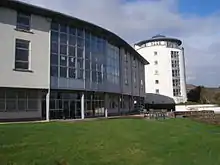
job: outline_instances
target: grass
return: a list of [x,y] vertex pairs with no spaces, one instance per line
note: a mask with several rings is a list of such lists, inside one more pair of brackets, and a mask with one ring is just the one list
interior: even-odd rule
[[0,125],[0,165],[56,165],[60,164],[65,165],[178,165],[220,165],[220,127],[197,122],[186,119],[173,119],[161,121],[149,121],[137,119],[115,119],[113,120],[107,120],[86,122],[70,123],[53,122],[49,123],[21,124]]

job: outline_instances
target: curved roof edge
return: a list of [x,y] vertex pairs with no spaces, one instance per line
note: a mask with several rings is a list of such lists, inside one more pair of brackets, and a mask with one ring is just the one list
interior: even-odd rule
[[182,43],[182,41],[178,39],[164,36],[162,35],[157,35],[155,36],[154,36],[151,38],[150,39],[141,41],[135,44],[136,45],[140,46],[147,43],[157,41],[168,41],[173,42],[178,44],[179,47]]
[[144,58],[130,45],[124,40],[115,34],[103,28],[96,25],[77,18],[55,11],[38,6],[37,6],[27,3],[15,0],[6,0],[8,1],[2,0],[4,1],[0,1],[0,6],[6,7],[9,8],[16,10],[20,10],[26,12],[28,12],[34,14],[39,15],[57,20],[61,22],[67,23],[71,25],[72,24],[77,27],[86,29],[90,32],[94,33],[94,35],[101,36],[103,37],[110,42],[111,42],[117,45],[116,46],[125,48],[128,51],[135,55],[140,61],[146,65],[150,63]]

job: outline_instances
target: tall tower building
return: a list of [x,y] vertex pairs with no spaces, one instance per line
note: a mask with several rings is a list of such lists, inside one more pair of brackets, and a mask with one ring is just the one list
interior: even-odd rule
[[[187,101],[186,88],[185,64],[184,55],[184,49],[182,46],[182,41],[178,39],[168,37],[161,35],[157,35],[147,40],[141,41],[135,44],[135,48],[144,58],[148,60],[150,64],[145,66],[145,87],[146,85],[145,92],[147,93],[156,94],[166,96],[173,99],[177,103],[182,103]],[[164,100],[154,98],[153,102],[158,104],[165,103]]]

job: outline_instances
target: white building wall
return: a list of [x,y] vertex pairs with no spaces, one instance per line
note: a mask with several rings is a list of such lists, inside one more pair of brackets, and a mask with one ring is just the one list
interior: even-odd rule
[[[185,71],[185,64],[183,55],[184,55],[181,48],[167,48],[165,42],[162,41],[162,44],[160,45],[151,46],[151,43],[147,43],[146,46],[142,46],[142,47],[135,46],[135,48],[144,58],[148,60],[150,64],[145,66],[145,92],[148,93],[156,93],[156,89],[159,89],[159,94],[162,95],[166,96],[170,98],[173,98],[176,103],[185,102],[187,101],[186,92]],[[181,92],[181,96],[179,97],[174,97],[173,92],[172,71],[171,51],[178,51],[180,59],[179,58],[180,63],[179,68],[180,66],[180,78]],[[161,101],[161,97],[158,97],[158,101],[155,96],[154,103],[167,103],[166,101],[167,99],[163,101]],[[159,84],[155,84],[155,80],[159,80]],[[157,76],[155,73],[156,69],[158,72]],[[156,66],[155,61],[159,62]],[[157,52],[157,55],[154,54],[154,52]]]
[[[49,88],[49,81],[50,75],[49,77],[50,57],[50,23],[48,19],[38,16],[32,14],[31,21],[31,30],[33,33],[22,32],[15,30],[16,26],[17,16],[17,11],[9,9],[0,7],[0,53],[1,57],[0,64],[0,87],[9,87],[32,88]],[[30,70],[33,72],[26,72],[14,71],[15,55],[15,40],[16,38],[30,41],[30,57],[29,61],[30,65]]]

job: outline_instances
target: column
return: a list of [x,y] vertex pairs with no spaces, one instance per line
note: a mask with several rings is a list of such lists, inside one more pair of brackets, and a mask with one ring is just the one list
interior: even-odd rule
[[106,92],[104,95],[104,100],[105,114],[106,119],[108,116],[108,104],[109,106],[108,98],[108,94]]
[[47,94],[46,97],[46,121],[49,121],[50,119],[49,112],[50,114],[50,89],[49,89]]
[[84,119],[85,118],[84,111],[84,93],[82,93],[81,96],[81,119]]

